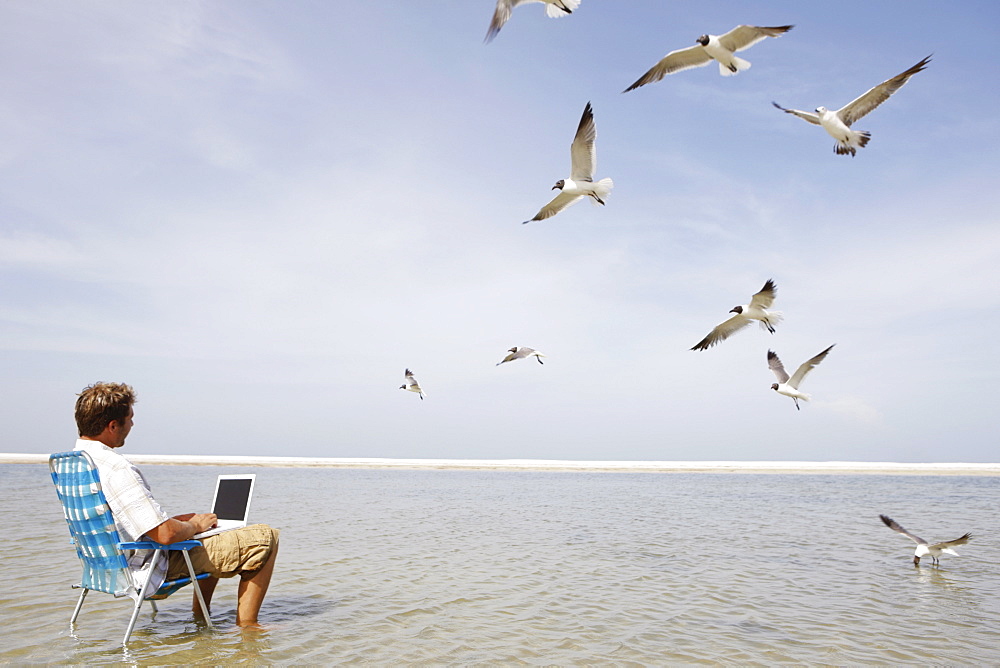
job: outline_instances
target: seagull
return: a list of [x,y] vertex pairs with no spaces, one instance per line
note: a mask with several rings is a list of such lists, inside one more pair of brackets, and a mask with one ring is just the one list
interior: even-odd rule
[[799,366],[793,376],[789,377],[777,355],[769,349],[767,355],[768,365],[778,379],[778,383],[771,384],[771,388],[781,394],[793,398],[796,408],[800,410],[798,399],[809,401],[811,396],[799,391],[798,387],[804,379],[807,374],[825,358],[835,344],[834,344]]
[[884,524],[895,531],[913,540],[917,545],[914,554],[913,561],[914,565],[918,565],[922,556],[930,555],[935,566],[939,563],[939,557],[942,553],[960,557],[952,548],[968,543],[972,537],[970,532],[955,540],[936,543],[931,545],[925,540],[909,532],[891,518],[885,515],[878,515]]
[[571,176],[556,182],[552,189],[558,189],[562,191],[536,214],[534,218],[524,223],[542,220],[553,216],[585,196],[592,197],[597,204],[605,205],[604,199],[610,194],[613,187],[612,178],[606,178],[593,183],[593,174],[596,169],[596,156],[595,145],[596,131],[591,104],[587,102],[571,147]]
[[412,373],[408,368],[405,371],[405,383],[398,388],[417,393],[419,394],[421,400],[424,400],[425,394]]
[[502,361],[496,364],[498,366],[504,363],[528,357],[535,356],[540,365],[543,363],[541,358],[546,356],[542,353],[529,347],[520,347],[514,346],[509,349],[508,353]]
[[542,2],[546,4],[546,13],[551,18],[558,18],[571,13],[579,6],[581,0],[497,0],[496,8],[484,41],[488,43],[493,40],[510,17],[512,10],[518,6],[534,2]]
[[703,34],[696,40],[697,46],[672,51],[665,56],[639,79],[623,92],[628,92],[646,84],[661,80],[668,74],[707,65],[714,60],[718,62],[721,76],[732,76],[751,67],[751,63],[734,55],[735,52],[747,49],[768,37],[777,37],[792,29],[793,25],[770,27],[739,25],[722,36]]
[[736,306],[729,312],[737,314],[718,325],[702,340],[690,350],[704,350],[724,340],[734,333],[749,325],[753,319],[759,321],[761,328],[766,329],[773,334],[775,332],[774,325],[781,321],[783,317],[780,311],[766,311],[773,303],[776,293],[776,286],[772,280],[768,279],[761,290],[752,296],[749,304]]
[[914,66],[874,87],[839,110],[832,111],[822,106],[816,108],[815,113],[799,110],[783,108],[775,102],[771,102],[776,108],[799,117],[826,130],[837,142],[834,147],[834,152],[839,155],[849,154],[855,156],[857,149],[865,147],[870,139],[870,133],[865,131],[854,131],[850,129],[851,125],[875,109],[903,86],[912,75],[923,70],[930,61],[932,56],[928,56]]

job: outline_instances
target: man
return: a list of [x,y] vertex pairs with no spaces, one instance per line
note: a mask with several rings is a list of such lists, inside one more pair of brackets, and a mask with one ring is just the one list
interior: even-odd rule
[[[78,396],[75,413],[79,436],[75,449],[87,452],[97,465],[104,492],[123,540],[138,541],[146,537],[162,544],[170,544],[188,539],[215,526],[216,516],[211,513],[190,513],[169,517],[155,500],[141,472],[126,458],[116,451],[123,447],[133,424],[135,392],[126,384],[97,383],[84,389]],[[192,549],[189,553],[196,572],[212,574],[198,583],[208,606],[220,578],[240,576],[236,622],[238,626],[258,626],[258,614],[273,572],[278,546],[278,530],[259,524],[202,538],[203,546]],[[127,561],[139,587],[150,577],[153,592],[166,580],[188,575],[181,552],[171,552],[169,562],[161,560],[155,573],[148,572],[153,554],[148,551],[134,551]],[[197,617],[201,611],[194,596],[193,609]]]

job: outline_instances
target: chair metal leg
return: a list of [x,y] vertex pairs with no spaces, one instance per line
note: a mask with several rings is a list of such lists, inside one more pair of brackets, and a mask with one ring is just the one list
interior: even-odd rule
[[136,622],[142,602],[147,593],[152,575],[155,571],[157,564],[161,555],[162,550],[155,550],[152,560],[147,573],[147,578],[140,590],[135,598],[135,604],[122,644],[126,647]]
[[208,609],[202,593],[199,581],[196,579],[196,575],[188,551],[184,550],[182,554],[188,568],[189,576],[192,581],[192,585],[195,591],[195,595],[198,601],[208,628],[213,628]]
[[81,595],[78,600],[70,621],[70,625],[74,625],[80,612],[86,596],[89,591],[87,588],[83,588]]
[[129,640],[137,619],[142,601],[141,595],[140,597],[136,599],[131,617],[122,643],[123,646],[127,646]]
[[155,615],[158,611],[158,608],[155,600],[150,600],[149,602],[152,609],[152,613]]

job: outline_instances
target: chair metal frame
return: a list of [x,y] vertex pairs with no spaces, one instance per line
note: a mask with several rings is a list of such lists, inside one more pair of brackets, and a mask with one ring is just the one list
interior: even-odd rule
[[[49,459],[50,473],[56,488],[77,554],[83,565],[82,582],[71,587],[83,589],[70,620],[71,629],[75,623],[88,592],[94,590],[110,594],[118,598],[129,597],[135,602],[122,645],[127,646],[144,600],[149,600],[154,614],[158,611],[154,600],[166,598],[185,585],[211,576],[207,573],[195,574],[189,553],[191,549],[202,544],[197,540],[188,540],[166,545],[150,540],[127,542],[120,540],[111,509],[102,490],[98,469],[90,455],[84,451],[77,450],[52,454]],[[153,574],[161,558],[168,558],[169,551],[181,551],[190,577],[165,582],[153,593],[148,592],[149,578],[138,588],[125,556],[124,550],[154,550],[148,573]],[[200,586],[194,586],[195,594],[208,627],[213,627]]]

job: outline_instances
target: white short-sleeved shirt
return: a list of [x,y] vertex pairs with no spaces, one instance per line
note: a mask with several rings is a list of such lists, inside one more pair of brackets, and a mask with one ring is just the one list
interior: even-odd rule
[[[103,491],[114,516],[116,526],[123,541],[139,541],[149,531],[170,518],[155,500],[148,485],[139,469],[124,456],[119,454],[99,441],[79,439],[74,450],[83,450],[91,456],[97,466]],[[153,553],[144,550],[127,552],[127,561],[138,589],[146,581]],[[151,578],[151,592],[156,591],[164,580],[167,569],[167,559],[162,558]]]

